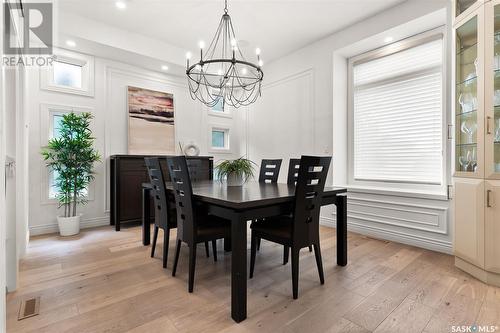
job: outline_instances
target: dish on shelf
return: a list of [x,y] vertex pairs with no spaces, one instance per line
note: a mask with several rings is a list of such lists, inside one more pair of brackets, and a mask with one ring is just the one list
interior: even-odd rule
[[477,98],[471,93],[463,93],[465,94],[460,94],[459,99],[459,103],[461,107],[462,113],[470,112],[476,109],[477,109]]

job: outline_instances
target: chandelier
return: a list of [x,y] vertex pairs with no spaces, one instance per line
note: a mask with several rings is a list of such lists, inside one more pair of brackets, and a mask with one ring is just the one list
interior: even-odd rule
[[214,37],[206,51],[204,42],[199,42],[200,52],[200,60],[196,63],[190,65],[191,54],[187,53],[187,67],[186,71],[190,94],[193,99],[197,99],[209,107],[219,106],[223,109],[227,105],[237,108],[241,106],[247,106],[254,102],[261,94],[261,84],[263,77],[262,67],[263,63],[260,57],[260,49],[256,48],[257,64],[247,61],[243,55],[238,45],[238,41],[235,35],[231,19],[228,13],[227,0],[225,0],[224,12]]

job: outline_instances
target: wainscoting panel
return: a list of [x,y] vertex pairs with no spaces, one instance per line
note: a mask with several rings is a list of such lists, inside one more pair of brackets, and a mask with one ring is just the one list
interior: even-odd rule
[[[370,236],[421,247],[447,253],[452,253],[452,236],[450,224],[450,201],[403,197],[397,196],[372,194],[356,192],[348,192],[348,230]],[[321,224],[329,226],[335,226],[336,220],[335,208],[333,212],[326,210],[322,213]]]

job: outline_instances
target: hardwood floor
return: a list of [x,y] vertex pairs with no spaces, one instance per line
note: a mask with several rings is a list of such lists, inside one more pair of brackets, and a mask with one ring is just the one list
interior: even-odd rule
[[[321,227],[322,250],[326,284],[320,285],[313,253],[301,250],[299,289],[299,300],[292,300],[291,265],[282,266],[282,246],[263,241],[257,260],[254,278],[248,282],[248,319],[237,325],[230,319],[230,255],[223,253],[222,243],[218,244],[218,262],[214,264],[212,256],[206,259],[203,249],[198,250],[194,294],[187,293],[188,256],[186,246],[182,248],[176,278],[171,277],[173,254],[169,257],[167,269],[162,268],[160,244],[155,259],[149,257],[150,247],[141,246],[140,227],[125,228],[116,233],[110,226],[82,231],[78,237],[60,238],[54,235],[37,237],[31,240],[27,257],[20,262],[19,290],[7,296],[7,332],[264,332],[450,332],[453,325],[477,325],[500,326],[500,288],[490,287],[453,267],[453,257],[396,243],[372,239],[349,232],[349,265],[343,268],[335,265],[335,230]],[[20,321],[16,321],[21,300],[41,295],[40,315]],[[170,250],[174,248],[175,236],[172,232]]]

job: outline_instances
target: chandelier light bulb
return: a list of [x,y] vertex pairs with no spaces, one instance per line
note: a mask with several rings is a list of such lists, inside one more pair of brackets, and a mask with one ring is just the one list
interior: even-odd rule
[[195,69],[200,71],[202,68],[203,67],[199,64],[198,63],[195,67]]
[[236,47],[237,43],[236,39],[234,38],[232,38],[231,41],[231,46]]
[[221,76],[223,72],[222,69],[220,69],[217,71],[217,75]]
[[190,60],[192,56],[191,52],[187,52],[186,55],[186,59],[189,60]]
[[242,74],[245,75],[246,75],[248,71],[247,68],[243,68],[241,71]]
[[200,49],[204,49],[205,47],[205,42],[204,41],[200,41],[199,43],[199,47]]
[[167,71],[168,70],[168,66],[166,65],[162,65],[161,68],[162,70]]
[[262,67],[264,63],[262,62],[264,61],[260,60],[258,62],[259,67]]
[[261,49],[260,48],[256,48],[255,53],[257,54],[255,55],[260,55],[261,53]]

